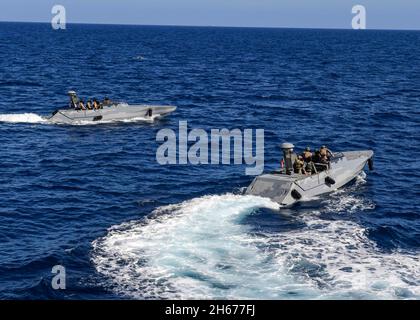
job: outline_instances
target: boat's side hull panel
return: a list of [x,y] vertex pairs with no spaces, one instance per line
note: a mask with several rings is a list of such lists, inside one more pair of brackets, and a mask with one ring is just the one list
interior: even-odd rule
[[114,121],[134,119],[139,118],[150,119],[164,116],[174,111],[177,108],[173,106],[163,106],[131,105],[133,106],[125,105],[120,105],[116,106],[106,106],[101,109],[95,110],[77,110],[69,109],[59,110],[49,119],[51,122],[62,123],[92,122],[103,121]]

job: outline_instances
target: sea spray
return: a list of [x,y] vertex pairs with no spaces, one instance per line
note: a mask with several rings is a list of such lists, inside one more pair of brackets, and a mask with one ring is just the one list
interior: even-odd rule
[[[243,222],[244,217],[258,212],[258,207],[276,211],[281,220],[281,210],[277,204],[265,198],[227,194],[225,195],[200,197],[178,204],[159,208],[145,220],[135,221],[111,228],[106,236],[93,242],[92,260],[97,270],[112,282],[111,286],[120,294],[138,298],[277,299],[301,298],[306,299],[328,298],[335,299],[362,298],[407,298],[420,297],[417,266],[419,257],[415,254],[394,252],[387,254],[380,253],[373,242],[366,237],[364,228],[356,223],[345,220],[330,221],[322,219],[323,210],[318,210],[301,217],[294,217],[304,225],[296,230],[276,233],[260,231],[256,234],[252,232],[250,226]],[[328,198],[322,204],[329,210],[343,211],[347,207],[370,211],[373,207],[369,201],[343,193],[337,195],[341,201]]]
[[0,114],[0,122],[19,123],[43,123],[47,122],[47,120],[41,116],[33,113],[24,113],[22,114]]

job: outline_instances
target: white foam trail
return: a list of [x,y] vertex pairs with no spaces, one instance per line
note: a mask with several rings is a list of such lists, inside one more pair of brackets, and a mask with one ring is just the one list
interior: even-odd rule
[[[24,113],[22,114],[0,114],[0,122],[9,123],[31,123],[36,124],[34,123],[53,124],[61,124],[59,123],[55,123],[51,122],[47,119],[37,114],[31,113]],[[98,121],[95,122],[91,121],[80,121],[74,122],[70,124],[66,123],[61,123],[67,125],[74,125],[78,126],[91,125],[105,124],[118,123],[124,123],[147,122],[154,122],[160,116],[156,115],[157,116],[147,117],[148,118],[140,117],[126,119]]]
[[[130,223],[111,230],[108,236],[93,243],[95,254],[93,260],[98,271],[112,278],[118,284],[119,292],[147,298],[165,297],[170,298],[199,298],[252,296],[252,288],[259,284],[258,269],[263,266],[265,257],[258,253],[258,249],[249,244],[243,236],[243,227],[237,223],[241,217],[252,212],[254,208],[263,207],[278,209],[279,205],[265,198],[227,194],[222,196],[208,196],[191,200],[180,204],[164,207],[157,210],[154,217],[142,223]],[[250,292],[245,294],[235,290],[246,291],[240,284],[245,276],[249,282]],[[267,271],[260,269],[261,275]],[[289,285],[288,280],[283,285]]]
[[135,57],[132,59],[139,61],[143,61],[147,59],[143,56],[140,55]]
[[38,115],[33,113],[25,113],[21,114],[0,114],[0,122],[17,123],[43,123],[47,122],[47,120],[41,116]]
[[[320,289],[319,299],[357,299],[364,298],[399,299],[420,297],[419,268],[418,269],[419,255],[415,253],[406,253],[400,252],[384,253],[371,241],[366,236],[366,230],[356,223],[342,220],[333,221],[318,219],[312,215],[304,219],[307,225],[304,230],[278,235],[269,239],[270,245],[281,248],[275,253],[278,264],[288,266],[289,271],[304,279]],[[267,239],[260,239],[263,243]]]
[[[392,252],[384,253],[366,237],[366,230],[357,223],[345,220],[322,220],[322,214],[329,211],[367,210],[372,209],[372,204],[362,198],[350,197],[345,194],[338,194],[322,203],[326,208],[298,218],[307,226],[286,232],[251,232],[250,226],[242,223],[242,218],[261,207],[277,210],[279,206],[268,199],[256,197],[227,194],[219,196],[208,196],[157,209],[153,215],[145,220],[125,224],[112,228],[106,236],[93,242],[93,261],[97,270],[112,280],[112,286],[118,293],[139,298],[168,298],[279,299],[331,299],[368,298],[400,299],[420,298],[420,286],[419,255],[415,253]],[[346,199],[337,201],[340,197]]]

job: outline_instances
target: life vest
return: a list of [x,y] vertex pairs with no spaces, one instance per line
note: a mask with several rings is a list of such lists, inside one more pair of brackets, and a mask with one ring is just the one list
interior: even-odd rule
[[312,152],[308,151],[304,151],[303,154],[304,161],[305,160],[307,160],[312,158]]
[[295,173],[301,173],[304,166],[304,161],[297,159],[296,159],[294,163],[294,169]]

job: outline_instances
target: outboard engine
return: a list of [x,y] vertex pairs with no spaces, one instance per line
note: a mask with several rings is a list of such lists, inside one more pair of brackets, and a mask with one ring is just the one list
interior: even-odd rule
[[294,145],[286,142],[286,143],[281,144],[281,148],[283,151],[284,167],[285,165],[286,174],[292,174],[294,170],[293,169],[293,164],[295,160],[296,156],[297,155],[293,152],[294,148]]

